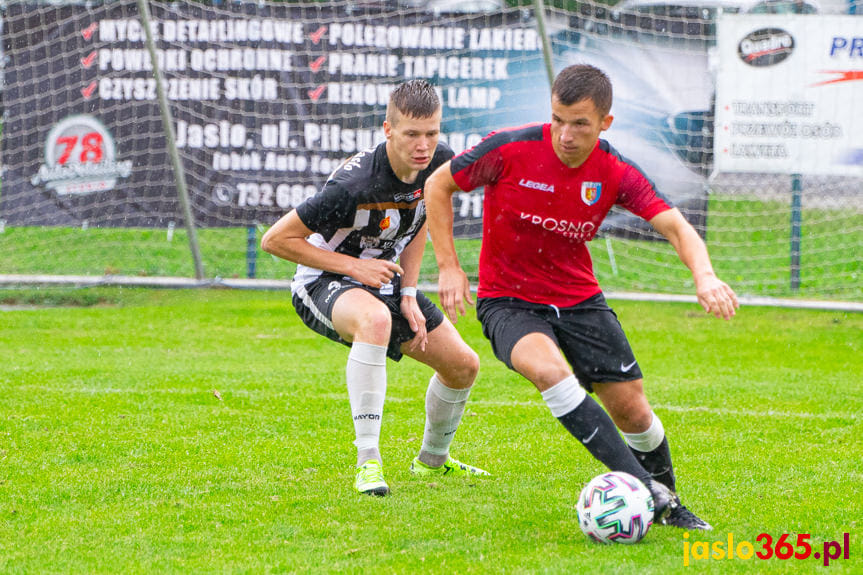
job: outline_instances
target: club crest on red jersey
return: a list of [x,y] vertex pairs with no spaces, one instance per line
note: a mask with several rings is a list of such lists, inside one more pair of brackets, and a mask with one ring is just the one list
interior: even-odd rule
[[600,199],[602,184],[601,182],[594,182],[584,181],[581,186],[581,198],[586,205],[590,206],[596,203]]

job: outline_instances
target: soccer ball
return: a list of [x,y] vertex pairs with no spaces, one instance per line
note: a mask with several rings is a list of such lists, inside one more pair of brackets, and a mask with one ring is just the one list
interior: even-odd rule
[[582,490],[577,503],[577,511],[580,529],[589,537],[597,542],[633,544],[641,540],[647,533],[653,522],[654,514],[654,503],[652,494],[640,480],[627,473],[618,471],[605,473],[592,479]]

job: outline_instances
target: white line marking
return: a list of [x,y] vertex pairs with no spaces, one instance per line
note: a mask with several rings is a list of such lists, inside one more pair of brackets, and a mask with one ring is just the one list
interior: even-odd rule
[[[703,413],[726,417],[735,417],[744,416],[762,418],[773,418],[778,417],[808,419],[852,419],[856,422],[863,421],[863,411],[853,412],[825,412],[821,413],[780,411],[774,410],[752,410],[664,404],[651,404],[654,409],[665,410],[678,413]],[[213,388],[173,388],[151,389],[129,388],[59,388],[44,386],[18,386],[16,390],[30,390],[46,392],[88,394],[127,394],[131,395],[162,394],[190,395],[211,394]],[[476,400],[470,399],[467,405],[498,407],[526,407],[547,410],[546,404],[540,401],[492,400]],[[244,389],[222,389],[233,396],[242,397],[286,397],[295,398],[297,392],[291,391],[269,393]],[[384,401],[395,403],[415,403],[420,404],[424,401],[422,397],[404,397],[388,395]],[[346,393],[326,393],[315,396],[320,399],[349,401]]]
[[[766,418],[784,417],[789,418],[812,419],[828,419],[833,418],[863,420],[863,412],[828,412],[818,413],[769,410],[764,411],[721,408],[716,408],[704,406],[685,406],[665,404],[652,404],[652,408],[679,413],[706,413],[711,415],[736,417],[743,416]],[[468,409],[472,405],[499,407],[534,407],[548,410],[545,402],[529,401],[515,401],[479,400],[470,399],[467,404]],[[421,398],[404,398],[387,396],[386,400],[400,403],[407,402],[421,402]],[[332,398],[336,398],[335,394],[330,394]]]

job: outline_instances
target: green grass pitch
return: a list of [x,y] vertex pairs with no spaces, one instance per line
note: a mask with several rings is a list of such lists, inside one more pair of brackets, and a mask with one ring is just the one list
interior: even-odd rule
[[[390,364],[381,448],[392,496],[381,500],[353,493],[353,434],[343,376],[347,349],[317,336],[300,324],[285,292],[104,289],[0,290],[0,304],[30,303],[34,309],[0,310],[0,573],[649,573],[861,572],[861,454],[863,450],[863,314],[748,307],[729,323],[705,316],[695,305],[612,301],[645,372],[648,395],[669,432],[684,502],[715,526],[709,534],[656,526],[635,546],[602,546],[588,541],[577,528],[575,502],[582,485],[603,470],[551,415],[532,386],[495,360],[472,311],[457,327],[482,358],[481,372],[453,447],[453,455],[494,473],[487,480],[413,480],[407,469],[421,442],[424,391],[431,370],[408,359]],[[758,552],[760,535],[809,534],[814,552],[849,533],[849,559],[834,559],[826,569],[818,559],[695,559],[712,543],[747,542]],[[688,544],[691,566],[683,566]]]

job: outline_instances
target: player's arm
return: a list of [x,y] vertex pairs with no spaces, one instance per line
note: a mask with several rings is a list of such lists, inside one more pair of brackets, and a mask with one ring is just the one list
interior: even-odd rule
[[459,262],[454,243],[453,228],[454,216],[452,204],[452,195],[462,190],[454,180],[451,169],[451,162],[445,162],[427,180],[424,188],[428,226],[439,271],[439,295],[442,307],[451,320],[455,323],[459,315],[465,315],[466,311],[464,303],[473,304],[470,289],[469,281]]
[[706,246],[695,230],[676,207],[662,212],[649,220],[652,226],[670,242],[677,252],[681,260],[691,270],[695,283],[698,302],[707,312],[722,318],[729,319],[735,315],[735,310],[739,305],[735,292],[724,282],[717,277],[713,269]]
[[302,222],[295,209],[276,222],[262,237],[261,247],[266,252],[286,260],[314,268],[352,277],[358,281],[373,288],[378,288],[392,279],[396,273],[403,273],[402,267],[393,262],[376,259],[361,259],[319,248],[308,242],[306,238],[315,233]]
[[[419,276],[426,241],[427,227],[425,223],[417,234],[401,253],[400,261],[403,271],[401,278],[401,288],[417,288]],[[420,350],[424,351],[428,340],[426,326],[426,320],[420,309],[415,295],[405,295],[403,292],[400,305],[402,314],[408,321],[411,329],[416,335],[408,344],[411,350]]]

